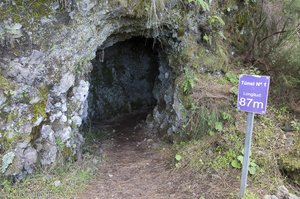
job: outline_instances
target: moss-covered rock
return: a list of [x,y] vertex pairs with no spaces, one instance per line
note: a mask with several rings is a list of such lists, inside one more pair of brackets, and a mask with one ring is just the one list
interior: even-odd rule
[[295,183],[300,185],[300,157],[293,155],[289,154],[280,157],[279,164],[284,174],[285,174],[295,182]]
[[[4,46],[8,50],[0,56],[6,63],[0,62],[0,87],[7,95],[11,95],[0,112],[0,129],[5,141],[3,151],[35,147],[39,156],[39,160],[42,165],[49,165],[56,161],[58,152],[59,143],[55,143],[55,138],[61,138],[63,146],[60,150],[62,155],[69,158],[76,156],[83,141],[79,128],[83,119],[87,117],[88,111],[87,94],[97,95],[97,100],[109,93],[103,90],[99,93],[89,93],[89,83],[96,83],[89,80],[93,66],[88,62],[95,57],[95,53],[100,48],[107,48],[121,41],[139,36],[153,39],[158,44],[153,47],[161,50],[156,55],[150,56],[149,71],[158,66],[157,74],[143,77],[138,69],[144,62],[139,63],[132,69],[136,70],[132,76],[141,80],[147,80],[152,82],[151,88],[140,89],[142,93],[147,89],[150,96],[142,98],[129,104],[124,104],[124,112],[141,107],[149,100],[149,105],[154,105],[157,99],[157,106],[154,110],[153,116],[156,126],[165,134],[170,135],[181,127],[188,114],[184,108],[192,108],[192,103],[188,96],[180,96],[181,83],[177,78],[187,67],[191,68],[190,72],[198,72],[207,58],[206,44],[203,44],[201,32],[205,15],[201,12],[195,15],[193,10],[176,3],[180,1],[120,0],[106,1],[78,0],[74,1],[76,9],[62,14],[58,14],[57,1],[49,0],[34,1],[14,0],[15,4],[0,4],[0,21],[6,21],[6,25],[13,30],[18,30],[17,34],[10,34],[17,45]],[[104,76],[95,78],[96,81],[103,81],[109,86],[113,85],[120,76],[115,75],[124,73],[124,67],[116,64],[115,70],[108,68],[102,71]],[[117,101],[121,96],[133,95],[134,91],[129,90],[125,92],[120,89],[119,93],[112,91]],[[19,173],[24,165],[19,157],[16,162]],[[103,58],[108,57],[110,62],[120,55],[110,56],[106,53]],[[107,106],[107,112],[112,113],[111,109],[116,107],[116,103],[112,103],[111,107]],[[139,59],[143,61],[149,59],[141,56],[142,52],[138,51]],[[173,61],[168,63],[169,54],[175,55]],[[122,84],[132,81],[132,77],[128,77]],[[23,151],[19,150],[16,156],[21,157]],[[210,67],[216,62],[209,61]],[[111,102],[108,97],[104,103]],[[122,109],[115,108],[117,113]],[[139,42],[144,47],[143,42]]]
[[9,95],[11,90],[15,89],[14,88],[14,83],[6,78],[1,74],[1,70],[0,73],[0,90],[2,89],[4,90],[4,94]]
[[0,7],[0,11],[1,15],[0,17],[0,21],[2,21],[6,20],[10,18],[12,19],[14,23],[28,23],[32,20],[29,19],[40,19],[44,16],[48,16],[52,12],[50,4],[54,1],[50,0],[43,0],[35,1],[31,0],[28,2],[23,1],[25,0],[14,0],[13,4],[8,3],[1,6]]
[[282,172],[286,175],[295,183],[299,185],[300,185],[300,140],[299,138],[291,149],[289,149],[289,152],[284,154],[281,154],[279,158],[278,163]]
[[40,102],[33,104],[32,109],[34,115],[33,117],[33,121],[35,121],[39,118],[37,117],[44,117],[45,119],[46,115],[46,102],[44,101],[40,101]]

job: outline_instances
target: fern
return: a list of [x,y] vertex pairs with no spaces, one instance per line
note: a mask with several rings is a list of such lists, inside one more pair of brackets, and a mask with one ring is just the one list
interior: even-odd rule
[[208,19],[209,23],[212,24],[218,24],[222,26],[226,25],[225,24],[224,20],[220,17],[216,15],[212,15],[214,16],[209,16]]
[[205,0],[188,0],[189,3],[194,2],[196,4],[200,5],[204,12],[205,11],[209,11],[210,10],[209,5]]
[[187,68],[185,68],[184,77],[182,84],[183,93],[187,94],[191,92],[198,80],[197,76],[195,74],[191,69]]

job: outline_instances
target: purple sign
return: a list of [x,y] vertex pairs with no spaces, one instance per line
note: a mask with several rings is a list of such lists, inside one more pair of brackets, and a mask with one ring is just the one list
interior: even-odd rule
[[240,75],[239,83],[238,96],[238,104],[237,106],[239,110],[256,113],[260,114],[264,114],[266,113],[268,94],[269,87],[270,81],[270,76],[247,75],[246,75]]

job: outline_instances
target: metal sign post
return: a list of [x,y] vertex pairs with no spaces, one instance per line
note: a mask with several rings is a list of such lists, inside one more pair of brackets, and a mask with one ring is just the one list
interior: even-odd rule
[[244,150],[244,156],[242,168],[242,173],[240,191],[240,196],[241,198],[245,196],[247,184],[248,171],[250,155],[251,147],[252,133],[253,129],[254,117],[255,113],[261,114],[265,114],[266,112],[267,103],[270,78],[269,76],[245,75],[241,75],[239,80],[238,101],[238,109],[244,111],[248,112],[246,136]]
[[245,143],[244,150],[244,155],[242,169],[242,173],[240,191],[240,196],[241,198],[244,197],[246,191],[248,171],[250,154],[251,147],[252,133],[253,129],[254,117],[255,114],[251,112],[248,113],[247,122],[247,126]]

